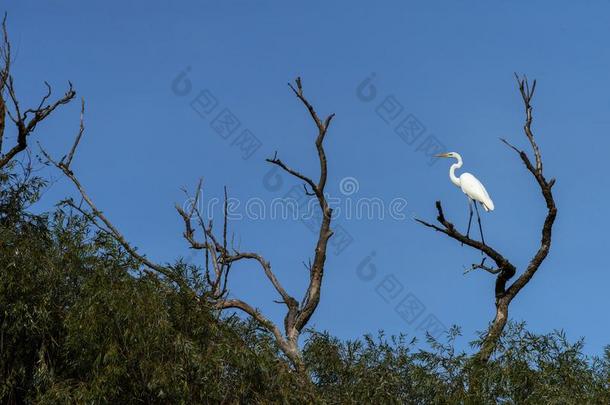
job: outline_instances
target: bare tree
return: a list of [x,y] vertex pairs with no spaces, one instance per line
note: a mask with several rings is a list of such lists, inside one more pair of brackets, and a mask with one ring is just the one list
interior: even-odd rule
[[[194,199],[188,212],[176,205],[176,209],[184,220],[185,228],[184,236],[193,249],[206,250],[206,280],[212,292],[211,297],[217,309],[239,309],[258,321],[265,328],[273,334],[280,348],[297,370],[303,371],[303,365],[298,343],[300,335],[319,304],[328,241],[332,234],[330,227],[332,212],[324,194],[327,178],[327,159],[323,144],[334,113],[322,120],[318,115],[314,108],[304,95],[301,78],[295,80],[296,87],[289,85],[296,96],[306,107],[317,128],[317,136],[315,141],[320,167],[320,173],[317,181],[291,168],[275,155],[266,161],[277,166],[304,183],[306,195],[316,197],[322,216],[313,262],[308,266],[310,277],[308,287],[300,303],[286,291],[272,270],[270,262],[259,254],[250,252],[240,252],[233,246],[229,247],[227,237],[227,214],[226,196],[223,228],[221,238],[214,235],[212,223],[206,224],[197,208],[197,202],[201,189],[200,181]],[[263,315],[260,311],[241,299],[226,298],[228,276],[232,265],[240,261],[253,261],[259,266],[281,299],[277,302],[286,306],[286,314],[284,318],[284,331]],[[203,234],[204,240],[198,242],[194,236],[193,219],[195,219]]]
[[[524,132],[530,144],[534,157],[533,163],[526,151],[517,148],[504,139],[500,139],[518,154],[526,168],[531,174],[538,185],[547,208],[547,212],[542,226],[540,246],[522,274],[507,288],[507,283],[517,272],[516,267],[503,255],[497,250],[481,242],[472,239],[459,232],[453,224],[445,218],[440,200],[435,203],[438,213],[437,220],[440,226],[416,219],[420,223],[480,251],[485,255],[481,263],[472,265],[470,270],[483,270],[496,276],[495,291],[495,300],[496,314],[486,334],[475,360],[486,363],[494,351],[508,319],[508,309],[511,302],[535,274],[546,257],[551,246],[552,229],[556,216],[557,210],[551,189],[555,183],[555,179],[547,180],[543,172],[543,166],[541,154],[531,129],[532,119],[532,109],[531,102],[536,86],[535,79],[531,87],[526,77],[521,78],[515,74],[525,109],[525,117]],[[492,266],[484,264],[488,257],[496,264]]]
[[[42,98],[40,102],[36,107],[23,110],[17,98],[14,81],[10,72],[12,60],[11,57],[11,48],[6,26],[6,16],[5,14],[2,25],[2,43],[0,46],[0,57],[2,60],[2,66],[0,70],[0,169],[4,168],[8,164],[21,152],[27,149],[28,143],[28,138],[39,123],[49,116],[55,109],[61,105],[69,103],[73,99],[76,94],[70,83],[67,91],[62,97],[53,102],[49,102],[52,92],[51,86],[45,81],[47,92]],[[5,139],[6,119],[7,115],[15,125],[17,137],[15,145],[10,148],[5,154],[3,151],[3,144]],[[11,103],[7,107],[6,98],[7,96]]]
[[[305,107],[316,126],[317,132],[315,142],[320,168],[318,181],[290,167],[277,157],[277,153],[266,161],[277,166],[304,183],[305,191],[307,195],[315,198],[322,213],[322,218],[315,248],[313,262],[308,266],[310,277],[307,288],[300,302],[286,291],[272,270],[271,263],[258,253],[239,251],[228,239],[227,207],[226,188],[222,231],[219,236],[215,234],[212,221],[205,221],[202,214],[198,209],[198,200],[201,194],[202,180],[198,185],[190,204],[186,209],[176,205],[176,209],[184,222],[185,229],[183,235],[191,248],[203,251],[205,256],[205,272],[202,276],[203,282],[207,287],[203,293],[192,288],[184,278],[179,275],[170,267],[155,263],[137,251],[94,203],[69,166],[84,131],[83,116],[81,112],[81,125],[73,145],[66,157],[58,161],[52,158],[46,151],[42,150],[43,155],[71,180],[80,194],[85,206],[76,203],[71,199],[64,202],[85,216],[101,231],[112,237],[133,257],[151,271],[159,273],[176,283],[180,288],[192,294],[197,301],[210,303],[220,311],[231,309],[241,311],[252,318],[273,335],[279,347],[296,370],[301,373],[305,371],[298,343],[299,337],[319,304],[328,242],[333,233],[330,228],[332,212],[324,194],[327,180],[327,159],[323,144],[334,113],[321,120],[314,108],[304,95],[301,79],[297,78],[294,85],[289,84],[290,88]],[[253,306],[244,300],[227,296],[230,269],[238,262],[251,262],[260,268],[281,299],[276,302],[286,306],[283,330]],[[197,227],[202,233],[201,240],[197,240],[195,236]]]

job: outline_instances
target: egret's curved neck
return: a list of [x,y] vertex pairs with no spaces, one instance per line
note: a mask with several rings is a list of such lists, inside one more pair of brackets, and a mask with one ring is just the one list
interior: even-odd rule
[[451,182],[460,188],[461,184],[460,180],[455,174],[455,170],[461,168],[463,163],[463,162],[460,156],[458,156],[457,158],[456,156],[457,162],[455,163],[450,167],[449,175]]

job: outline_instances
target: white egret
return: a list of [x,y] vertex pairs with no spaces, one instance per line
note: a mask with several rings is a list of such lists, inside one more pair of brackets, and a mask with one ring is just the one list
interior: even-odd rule
[[469,206],[469,217],[467,235],[468,238],[470,229],[473,212],[472,209],[472,202],[475,206],[482,242],[484,244],[485,244],[477,202],[480,203],[485,211],[489,212],[494,210],[494,204],[482,183],[473,175],[469,173],[462,173],[458,178],[455,174],[455,170],[461,168],[463,164],[460,154],[455,152],[446,153],[437,155],[435,157],[453,158],[458,161],[450,166],[449,176],[453,184],[460,188],[467,197]]

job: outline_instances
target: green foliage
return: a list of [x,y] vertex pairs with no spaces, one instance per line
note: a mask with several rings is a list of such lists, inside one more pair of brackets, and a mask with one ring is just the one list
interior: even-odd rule
[[556,404],[610,404],[610,348],[606,348],[604,357],[589,359],[582,354],[583,340],[572,343],[568,341],[563,331],[557,331],[547,334],[537,335],[526,331],[524,323],[510,323],[502,337],[494,359],[484,370],[485,390],[481,395],[489,401],[507,399],[504,403],[531,404],[549,403]]
[[[428,338],[428,350],[416,349],[416,342],[405,337],[386,337],[383,333],[353,341],[342,341],[328,334],[311,331],[302,349],[309,375],[297,376],[277,349],[271,336],[252,322],[245,322],[236,316],[223,317],[192,295],[178,290],[173,283],[144,271],[105,233],[94,232],[86,219],[59,210],[48,215],[32,215],[27,208],[36,201],[45,183],[40,179],[0,173],[0,403],[176,403],[235,404],[239,403],[406,404],[610,404],[610,346],[600,358],[589,359],[582,354],[582,341],[569,343],[562,332],[538,335],[527,332],[523,324],[509,324],[494,357],[487,366],[476,365],[468,354],[455,349],[460,330],[453,327],[442,341]],[[198,269],[179,261],[172,269],[201,294]]]
[[455,404],[459,403],[492,404],[610,404],[610,347],[607,348],[603,357],[590,359],[582,354],[582,341],[569,343],[562,332],[538,335],[527,332],[524,324],[510,323],[504,334],[496,356],[486,366],[476,365],[467,353],[455,351],[455,340],[461,334],[456,326],[448,332],[444,342],[428,337],[429,350],[414,350],[415,340],[406,341],[404,337],[386,339],[382,333],[375,339],[367,335],[363,340],[343,342],[326,334],[313,334],[305,347],[305,356],[323,402],[333,404],[385,403],[390,404]]
[[[269,403],[268,398],[285,402],[295,401],[297,379],[280,358],[269,336],[258,331],[256,325],[242,322],[237,318],[221,319],[203,303],[197,302],[164,280],[139,271],[137,265],[104,234],[93,233],[85,220],[59,211],[52,217],[25,215],[18,209],[6,210],[0,225],[0,403],[130,403],[134,402],[159,403]],[[2,195],[18,201],[13,192],[7,189]]]

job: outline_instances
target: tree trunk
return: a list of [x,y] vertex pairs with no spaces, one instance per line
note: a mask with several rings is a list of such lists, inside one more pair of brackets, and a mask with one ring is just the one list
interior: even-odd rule
[[496,314],[494,320],[489,328],[486,336],[484,339],[480,350],[475,357],[475,362],[481,364],[487,363],[497,344],[508,319],[508,307],[510,302],[506,296],[497,300],[496,305]]

